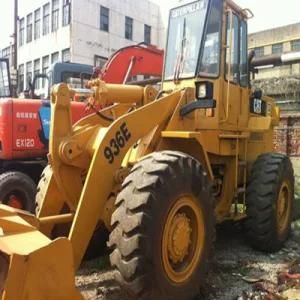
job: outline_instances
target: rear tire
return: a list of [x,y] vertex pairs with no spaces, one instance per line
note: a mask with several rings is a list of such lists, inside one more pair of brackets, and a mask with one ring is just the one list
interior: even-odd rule
[[116,280],[135,298],[146,300],[150,299],[165,300],[178,299],[182,300],[191,299],[199,293],[200,284],[205,280],[213,245],[215,232],[214,221],[213,199],[207,175],[200,163],[193,158],[183,153],[171,151],[164,151],[149,155],[135,165],[130,174],[124,181],[123,188],[116,200],[116,209],[112,216],[112,222],[113,230],[110,235],[109,245],[113,250],[110,256],[111,265],[117,268]]
[[294,177],[292,164],[287,156],[275,153],[268,153],[259,156],[253,166],[249,180],[246,196],[247,216],[245,223],[248,241],[256,249],[268,252],[278,251],[287,239],[290,233],[293,214],[294,198]]
[[32,179],[26,174],[18,171],[10,171],[4,173],[0,175],[0,199],[1,203],[20,209],[22,209],[32,213],[34,213],[34,209],[35,207],[34,202],[36,191],[36,185]]

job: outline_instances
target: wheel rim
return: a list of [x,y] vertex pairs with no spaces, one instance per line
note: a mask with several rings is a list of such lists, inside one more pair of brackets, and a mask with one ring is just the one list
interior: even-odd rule
[[163,232],[162,245],[162,255],[163,265],[165,273],[170,280],[175,283],[182,283],[186,281],[191,277],[198,265],[200,260],[205,241],[205,228],[204,224],[203,213],[195,198],[191,196],[183,196],[178,199],[173,206],[168,214]]
[[280,234],[285,231],[288,225],[290,216],[291,206],[291,196],[290,186],[286,180],[281,186],[277,201],[277,224],[278,230]]
[[11,194],[9,194],[6,198],[8,199],[5,201],[7,205],[13,207],[13,208],[22,209],[24,208],[23,201],[22,197],[19,196],[13,193]]

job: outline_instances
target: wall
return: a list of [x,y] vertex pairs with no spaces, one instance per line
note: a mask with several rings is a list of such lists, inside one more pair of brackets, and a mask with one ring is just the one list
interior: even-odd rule
[[276,151],[280,153],[286,154],[293,157],[300,157],[300,142],[299,144],[300,136],[300,113],[296,114],[288,115],[283,115],[281,118],[280,124],[275,130],[275,134],[274,143]]
[[[151,25],[151,43],[160,47],[164,47],[164,27],[159,7],[148,0],[109,0],[74,0],[72,9],[73,19],[71,33],[72,44],[71,49],[72,60],[81,63],[94,64],[94,56],[96,55],[107,58],[114,52],[120,48],[129,45],[139,43],[144,41],[144,24]],[[100,30],[100,5],[109,8],[109,33]],[[133,39],[129,40],[125,39],[125,16],[133,18]]]
[[[32,61],[32,69],[31,78],[33,77],[34,69],[34,61],[39,59],[39,67],[38,72],[43,73],[43,57],[48,57],[49,61],[48,66],[51,66],[51,55],[58,52],[58,61],[62,60],[62,51],[70,48],[71,35],[70,34],[70,25],[63,26],[62,18],[63,20],[63,0],[58,1],[59,14],[58,19],[58,29],[52,32],[52,0],[27,0],[25,1],[19,1],[19,11],[18,9],[19,21],[23,18],[25,21],[24,26],[25,30],[24,37],[24,44],[20,46],[20,22],[18,28],[18,61],[19,77],[18,81],[19,87],[19,92],[28,87],[27,82],[27,63]],[[49,33],[43,35],[43,6],[48,3],[50,4],[49,18]],[[34,36],[35,30],[35,20],[34,13],[36,9],[40,9],[40,35],[36,40]],[[32,41],[27,42],[27,15],[32,13]],[[21,79],[22,75],[20,72],[21,68],[19,66],[24,65],[24,86],[21,83],[23,79]]]
[[[24,64],[24,73],[26,78],[26,63],[31,61],[33,63],[35,59],[40,59],[40,71],[42,71],[42,57],[48,56],[51,65],[51,54],[59,51],[59,60],[62,60],[62,50],[70,48],[70,58],[71,62],[81,63],[94,65],[95,54],[96,55],[106,58],[121,47],[138,43],[144,41],[144,24],[151,26],[151,43],[162,48],[164,47],[165,31],[159,6],[147,0],[71,0],[71,24],[63,27],[62,24],[62,12],[63,0],[59,0],[59,27],[57,31],[51,33],[52,11],[52,0],[26,0],[24,1],[19,1],[19,19],[25,18],[25,38],[24,45],[18,47],[18,66]],[[34,10],[41,8],[40,38],[27,43],[26,40],[26,16],[31,12],[33,16],[33,32],[34,30]],[[104,6],[110,9],[110,24],[109,33],[100,30],[100,5]],[[50,33],[43,36],[43,7],[46,3],[50,3]],[[133,39],[129,40],[125,39],[125,16],[133,17]]]
[[[62,12],[63,0],[59,0],[59,27],[57,31],[51,33],[51,21],[52,23],[51,14],[52,9],[51,4],[51,0],[28,0],[24,1],[19,1],[19,10],[18,14],[20,19],[24,17],[25,19],[25,41],[24,45],[18,48],[18,63],[19,65],[38,58],[41,58],[46,55],[49,55],[55,52],[59,51],[61,56],[61,51],[65,49],[70,47],[70,25],[62,27]],[[26,17],[29,13],[33,13],[33,25],[34,23],[34,11],[39,8],[41,8],[41,18],[40,37],[36,40],[33,39],[31,43],[26,43]],[[42,24],[43,16],[43,5],[50,2],[50,33],[45,35],[44,36],[42,32],[43,28]]]

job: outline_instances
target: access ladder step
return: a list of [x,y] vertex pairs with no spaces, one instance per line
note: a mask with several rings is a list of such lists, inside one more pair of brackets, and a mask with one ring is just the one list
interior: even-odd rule
[[247,165],[247,161],[243,160],[239,160],[238,165],[242,167],[246,167]]
[[246,192],[246,189],[243,187],[241,187],[237,189],[237,194],[242,194]]

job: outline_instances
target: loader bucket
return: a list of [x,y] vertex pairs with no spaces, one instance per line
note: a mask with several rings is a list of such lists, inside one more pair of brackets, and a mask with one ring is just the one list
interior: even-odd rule
[[67,238],[60,238],[52,241],[41,233],[38,228],[32,225],[38,223],[35,217],[24,212],[13,209],[4,205],[0,205],[0,300],[39,300],[43,299],[56,300],[65,300],[69,299],[80,300],[84,299],[75,286],[74,278],[75,278],[74,270],[73,253],[71,244]]

